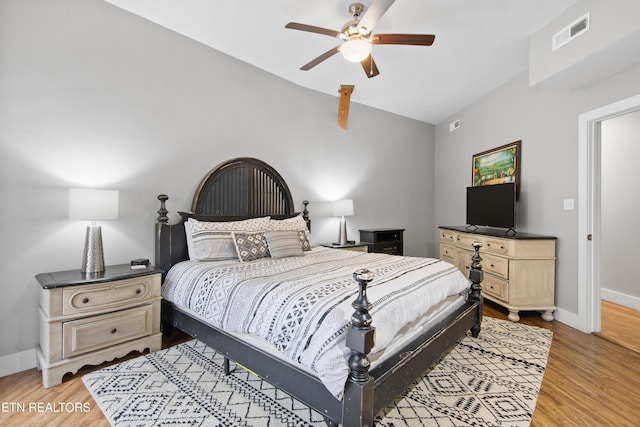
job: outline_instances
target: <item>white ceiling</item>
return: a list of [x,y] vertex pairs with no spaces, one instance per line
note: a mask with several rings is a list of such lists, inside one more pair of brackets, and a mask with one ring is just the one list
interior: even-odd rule
[[[338,97],[340,84],[355,84],[352,101],[432,124],[437,124],[475,100],[528,68],[528,37],[578,0],[397,0],[375,26],[373,33],[412,33],[437,35],[433,46],[375,45],[372,53],[381,74],[368,80],[360,64],[347,62],[338,53],[309,71],[298,70],[301,66],[341,42],[332,37],[284,28],[285,24],[292,21],[341,31],[344,23],[352,19],[347,8],[353,0],[105,0],[122,8],[296,84]],[[373,0],[359,0],[367,7]]]

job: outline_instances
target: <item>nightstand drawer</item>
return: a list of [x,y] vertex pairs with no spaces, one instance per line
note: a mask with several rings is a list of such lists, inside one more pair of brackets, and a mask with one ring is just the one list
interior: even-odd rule
[[403,242],[380,242],[378,243],[369,244],[369,252],[390,254],[391,255],[403,255]]
[[148,305],[103,315],[80,319],[63,323],[63,348],[62,357],[67,358],[104,348],[152,334],[153,305]]
[[149,299],[152,292],[153,276],[143,276],[129,279],[113,281],[108,283],[63,288],[63,315],[66,315],[113,308],[122,308],[128,305],[134,305],[143,303]]
[[348,250],[359,252],[368,252],[368,246],[366,245],[358,245],[354,246],[345,248],[343,249]]

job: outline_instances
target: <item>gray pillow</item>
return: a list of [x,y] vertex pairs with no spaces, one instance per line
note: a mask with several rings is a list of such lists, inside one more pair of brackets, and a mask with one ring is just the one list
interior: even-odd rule
[[267,241],[271,257],[275,259],[279,258],[300,256],[304,255],[298,230],[288,230],[286,231],[266,231],[264,234]]

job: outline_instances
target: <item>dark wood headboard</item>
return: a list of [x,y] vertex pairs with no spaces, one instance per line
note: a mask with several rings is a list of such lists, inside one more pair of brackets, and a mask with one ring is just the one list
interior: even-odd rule
[[[279,173],[269,165],[258,159],[243,157],[229,160],[216,166],[204,176],[194,195],[190,212],[179,212],[181,219],[177,224],[169,224],[165,203],[169,196],[162,194],[158,196],[161,205],[156,225],[155,266],[162,269],[166,273],[176,263],[188,259],[188,253],[184,223],[189,217],[204,221],[231,221],[268,216],[277,219],[289,218],[297,214],[293,205],[293,199],[287,184]],[[310,222],[307,209],[308,201],[304,200],[303,215],[310,230]]]

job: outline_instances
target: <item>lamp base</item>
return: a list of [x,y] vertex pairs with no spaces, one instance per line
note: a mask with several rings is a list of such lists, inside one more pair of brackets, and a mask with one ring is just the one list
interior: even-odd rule
[[347,236],[346,219],[345,221],[344,215],[341,219],[339,233],[338,241],[339,245],[345,245],[348,243]]
[[103,272],[105,270],[101,230],[101,226],[87,226],[85,239],[85,243],[82,263],[81,272],[90,274]]

